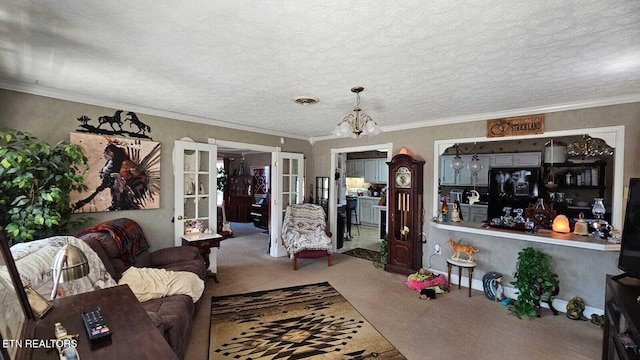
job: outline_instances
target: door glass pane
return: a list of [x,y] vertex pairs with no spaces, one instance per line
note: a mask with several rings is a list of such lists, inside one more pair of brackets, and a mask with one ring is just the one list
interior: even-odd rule
[[208,190],[209,180],[209,175],[207,174],[199,174],[198,178],[199,180],[198,184],[199,184],[198,190],[198,194],[201,195],[205,195],[209,194],[209,188]]
[[191,219],[195,219],[196,217],[195,200],[194,198],[187,198],[185,199],[184,208],[184,219],[186,220]]
[[283,171],[283,174],[287,175],[291,173],[290,164],[290,159],[283,159],[283,163],[282,167]]
[[291,173],[294,174],[299,174],[298,160],[296,159],[291,159]]
[[285,193],[289,193],[291,190],[291,186],[289,178],[289,176],[283,176],[283,187],[282,192]]
[[195,167],[196,162],[196,158],[195,151],[193,150],[189,150],[185,149],[184,152],[183,156],[184,160],[183,159],[184,165],[184,170],[187,171],[195,171],[196,165]]
[[297,176],[291,176],[290,179],[290,191],[296,193],[299,191],[298,186],[298,181],[299,177]]
[[207,151],[199,151],[199,171],[204,172],[208,172],[209,170],[209,152]]
[[282,207],[283,211],[285,210],[287,206],[291,204],[289,196],[289,194],[283,194],[282,196],[283,200],[282,203]]
[[209,198],[204,196],[202,197],[198,197],[198,218],[204,218],[209,216]]
[[292,193],[290,197],[291,199],[291,203],[293,204],[297,204],[298,202],[298,194],[296,193]]
[[195,174],[185,174],[184,177],[184,195],[194,195],[196,190],[196,183]]

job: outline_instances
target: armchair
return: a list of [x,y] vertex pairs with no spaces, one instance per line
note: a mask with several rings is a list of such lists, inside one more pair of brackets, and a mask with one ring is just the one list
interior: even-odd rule
[[289,205],[286,210],[282,230],[282,241],[291,259],[293,259],[293,269],[297,271],[297,258],[314,258],[328,256],[328,266],[332,266],[332,248],[331,233],[326,230],[326,217],[322,206],[311,204],[301,204]]

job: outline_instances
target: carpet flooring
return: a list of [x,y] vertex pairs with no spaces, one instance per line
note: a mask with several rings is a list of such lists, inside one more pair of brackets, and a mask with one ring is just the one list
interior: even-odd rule
[[351,256],[368,260],[372,261],[376,259],[376,258],[379,254],[379,251],[369,250],[370,249],[356,248],[355,249],[349,250],[342,253],[342,254]]
[[209,359],[299,359],[316,358],[365,359],[369,358],[384,359],[406,359],[403,355],[392,345],[370,324],[362,316],[342,295],[327,282],[297,286],[243,294],[212,297],[210,335]]

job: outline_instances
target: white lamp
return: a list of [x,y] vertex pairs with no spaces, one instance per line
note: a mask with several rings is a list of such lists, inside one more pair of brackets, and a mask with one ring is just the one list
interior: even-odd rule
[[76,280],[88,275],[90,271],[87,257],[78,247],[71,245],[67,239],[65,244],[55,255],[51,266],[52,274],[54,281],[54,286],[51,295],[51,300],[55,299],[59,283],[63,283],[69,281]]

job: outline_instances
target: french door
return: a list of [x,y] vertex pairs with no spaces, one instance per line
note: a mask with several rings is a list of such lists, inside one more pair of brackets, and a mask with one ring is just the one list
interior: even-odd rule
[[274,180],[271,189],[272,193],[271,200],[270,242],[271,240],[270,255],[273,257],[287,256],[287,252],[281,241],[281,232],[284,215],[288,205],[297,204],[304,202],[304,154],[290,153],[276,151],[272,153],[272,172]]
[[180,140],[176,140],[174,144],[173,158],[174,172],[174,208],[174,223],[175,245],[179,247],[182,243],[181,236],[190,233],[203,232],[209,228],[215,233],[217,229],[217,202],[216,198],[217,186],[217,145]]

